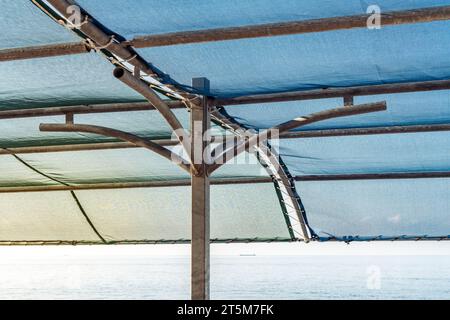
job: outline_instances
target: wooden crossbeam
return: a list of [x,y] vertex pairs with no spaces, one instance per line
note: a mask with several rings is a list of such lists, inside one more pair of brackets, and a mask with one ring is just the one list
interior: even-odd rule
[[[130,45],[139,48],[219,41],[278,36],[319,32],[367,27],[369,14],[307,20],[265,24],[211,29],[140,36],[121,44],[113,44],[115,50],[122,51],[126,57],[128,53],[125,49],[125,45]],[[81,43],[69,43],[21,48],[0,50],[0,61],[6,61],[47,57],[71,54],[80,54],[88,51],[85,44]],[[446,20],[450,19],[450,6],[427,8],[381,13],[381,26],[419,23]],[[82,27],[85,32],[98,35],[97,43],[108,43],[109,39],[104,37],[94,26],[87,24]],[[52,5],[65,15],[67,3],[63,1],[51,0]]]
[[[149,110],[156,110],[149,102],[132,102],[130,103],[117,103],[103,104],[81,105],[57,107],[32,108],[22,109],[6,110],[0,111],[0,119],[28,118],[33,117],[40,117],[73,114],[109,113],[118,112],[144,111]],[[181,109],[186,107],[181,101],[173,100],[174,101],[164,101],[171,109]]]
[[253,95],[222,99],[216,99],[213,103],[218,106],[225,106],[249,104],[282,102],[293,101],[321,99],[342,97],[351,96],[364,96],[399,93],[417,92],[441,90],[450,90],[450,80],[438,80],[434,81],[428,81],[384,84],[336,88],[332,88],[309,90]]
[[[68,186],[62,185],[33,186],[15,187],[0,187],[0,193],[40,192],[61,191],[94,190],[117,189],[144,188],[158,188],[169,187],[190,186],[191,179],[179,179],[177,180],[138,182],[104,183],[88,184],[81,184]],[[358,180],[380,180],[403,179],[425,179],[450,178],[450,171],[442,171],[438,172],[404,172],[369,174],[314,175],[304,175],[295,177],[295,181],[335,181]],[[212,178],[210,181],[212,185],[253,184],[272,183],[272,178],[268,177],[243,177],[239,178]]]

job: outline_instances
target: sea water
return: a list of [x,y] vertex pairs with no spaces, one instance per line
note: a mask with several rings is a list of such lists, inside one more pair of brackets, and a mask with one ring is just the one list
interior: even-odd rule
[[[339,255],[269,256],[213,256],[211,266],[211,295],[213,299],[450,299],[450,255],[437,256],[430,255],[406,256],[363,255],[353,256]],[[189,291],[190,261],[188,256],[167,256],[115,255],[111,256],[81,255],[72,256],[63,254],[56,257],[49,256],[29,258],[22,255],[17,255],[10,259],[0,261],[0,299],[189,299]]]

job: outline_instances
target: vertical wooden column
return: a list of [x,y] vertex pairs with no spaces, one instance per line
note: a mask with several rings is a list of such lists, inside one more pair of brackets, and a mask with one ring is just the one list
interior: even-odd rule
[[[191,259],[191,298],[194,300],[209,300],[210,282],[209,274],[210,268],[210,182],[207,173],[207,165],[203,156],[204,152],[207,147],[208,142],[203,139],[205,133],[210,127],[210,117],[208,105],[208,99],[205,95],[202,102],[199,106],[192,107],[191,112],[191,153],[194,163],[200,171],[197,175],[191,173],[192,190],[192,228]],[[209,90],[209,81],[205,78],[193,78],[192,83],[193,87],[207,93]]]
[[344,102],[344,106],[350,106],[354,105],[354,97],[352,96],[348,96],[348,95],[343,97]]

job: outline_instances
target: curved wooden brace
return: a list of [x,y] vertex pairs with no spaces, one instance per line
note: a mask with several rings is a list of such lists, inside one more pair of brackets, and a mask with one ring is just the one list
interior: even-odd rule
[[[231,154],[235,157],[252,146],[256,146],[271,138],[274,133],[278,135],[289,131],[290,130],[313,123],[333,118],[355,115],[386,110],[386,101],[373,103],[350,106],[346,106],[322,111],[294,119],[278,125],[269,129],[265,130],[258,134],[254,134],[244,142],[236,145],[232,151]],[[230,154],[230,150],[226,150],[214,159],[214,163],[209,167],[209,174],[221,167],[224,163],[217,163],[217,159],[221,159]]]
[[188,134],[178,119],[167,104],[142,80],[138,77],[133,75],[127,70],[121,67],[116,67],[113,73],[114,77],[118,79],[128,86],[142,95],[149,101],[151,105],[155,107],[173,130],[175,135],[180,142],[186,152],[189,156],[192,171],[196,174],[198,173],[198,168],[194,163],[192,158],[190,144],[188,140],[190,139]]
[[131,88],[146,98],[154,108],[158,110],[173,130],[184,129],[182,125],[178,119],[175,115],[171,110],[167,103],[162,100],[149,86],[149,85],[136,76],[131,74],[129,71],[121,67],[116,67],[113,72],[114,77],[118,79]]
[[80,124],[46,124],[44,123],[39,126],[40,131],[51,132],[83,132],[96,134],[116,138],[123,141],[129,142],[137,146],[148,149],[175,163],[181,167],[181,168],[190,173],[191,165],[185,163],[185,159],[156,143],[137,136],[135,135],[118,130],[100,126]]

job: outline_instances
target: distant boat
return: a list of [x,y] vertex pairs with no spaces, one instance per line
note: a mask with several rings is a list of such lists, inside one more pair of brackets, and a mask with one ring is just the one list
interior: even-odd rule
[[240,256],[246,257],[250,257],[251,256],[252,257],[257,255],[255,254],[240,254]]

